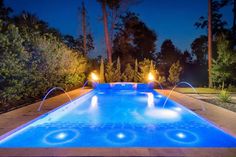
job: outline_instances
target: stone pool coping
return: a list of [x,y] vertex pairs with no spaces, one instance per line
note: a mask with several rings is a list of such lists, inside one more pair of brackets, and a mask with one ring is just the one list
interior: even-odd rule
[[[236,156],[236,148],[0,148],[0,156],[212,156],[216,157],[221,156]],[[173,100],[189,108],[198,114],[212,122],[219,127],[232,135],[236,137],[236,113],[214,105],[201,101],[180,93],[175,92],[169,97]],[[1,135],[37,117],[42,114],[59,106],[67,102],[68,98],[63,94],[60,95],[46,100],[46,101],[41,112],[36,112],[38,106],[40,102],[35,103],[6,113],[0,115],[0,135]],[[68,92],[72,99],[73,99],[86,93],[92,89],[80,89],[82,88]],[[160,93],[164,95],[168,95],[170,91],[168,90],[156,90]],[[205,112],[201,111],[200,104],[204,104],[206,108]]]

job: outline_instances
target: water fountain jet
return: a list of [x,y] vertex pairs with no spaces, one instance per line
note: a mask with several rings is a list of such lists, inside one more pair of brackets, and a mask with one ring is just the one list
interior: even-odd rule
[[50,89],[46,94],[40,104],[40,105],[37,110],[39,113],[41,111],[42,105],[43,105],[45,100],[50,93],[55,90],[60,90],[64,92],[69,99],[71,103],[72,101],[72,100],[68,93],[62,88],[60,87],[54,87]]
[[[179,86],[181,84],[185,84],[192,88],[195,93],[200,96],[193,86],[189,83],[184,81],[185,82],[180,82],[174,86],[169,94],[166,99],[164,103],[163,104],[163,108],[164,108],[169,98],[173,92],[175,88]],[[206,110],[204,105],[202,103],[201,106],[202,111],[205,111]]]

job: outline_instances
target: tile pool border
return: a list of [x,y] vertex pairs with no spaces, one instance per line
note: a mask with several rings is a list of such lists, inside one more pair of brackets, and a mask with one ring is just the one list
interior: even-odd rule
[[[236,148],[176,148],[171,148],[0,148],[0,156],[216,156],[235,156],[236,152]],[[236,113],[230,111],[202,101],[193,98],[176,92],[173,93],[170,98],[174,101],[192,110],[196,113],[200,115],[213,123],[220,128],[227,132],[236,137],[236,125],[235,128],[233,124],[236,120]],[[0,128],[0,134],[6,133],[14,128],[18,127],[48,111],[43,111],[42,113],[32,112],[32,109],[36,111],[37,103],[0,115],[1,122],[0,123],[0,127],[4,126],[4,128]],[[48,99],[46,103],[50,103],[51,104],[44,107],[53,110],[59,106],[65,104],[68,100],[61,95]],[[69,92],[69,94],[73,99],[87,93],[92,89],[88,90],[78,89],[73,91]],[[206,112],[202,112],[199,108],[200,107],[199,103],[203,103],[206,107]],[[157,90],[160,94],[167,95],[170,91],[168,90]],[[7,123],[11,119],[16,119],[16,118],[20,118],[14,121],[13,122],[14,126],[11,126],[12,123]],[[219,112],[225,116],[223,117],[219,116]],[[24,117],[25,114],[29,114],[29,116]],[[2,123],[2,118],[4,119],[5,123]],[[21,114],[17,117],[15,115],[20,113]],[[19,120],[21,118],[24,120]]]

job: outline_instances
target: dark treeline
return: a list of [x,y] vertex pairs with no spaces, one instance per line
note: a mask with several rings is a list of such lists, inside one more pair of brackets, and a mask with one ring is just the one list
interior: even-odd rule
[[[13,11],[11,8],[5,7],[2,0],[0,2],[0,112],[6,110],[41,99],[42,97],[48,89],[54,86],[59,86],[67,90],[80,87],[83,85],[91,66],[89,59],[83,53],[83,40],[81,36],[77,38],[67,35],[63,35],[57,30],[51,27],[45,22],[41,20],[35,15],[24,11],[18,15],[10,16]],[[92,37],[89,33],[87,39],[87,53],[93,48],[93,41]]]

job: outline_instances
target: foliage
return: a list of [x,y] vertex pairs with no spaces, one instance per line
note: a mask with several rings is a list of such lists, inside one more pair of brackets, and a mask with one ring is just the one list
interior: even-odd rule
[[138,70],[138,62],[136,58],[135,62],[134,73],[134,82],[139,82],[140,78],[140,74]]
[[179,82],[180,73],[182,70],[182,66],[181,68],[180,63],[178,60],[177,62],[172,64],[169,70],[169,74],[168,81],[172,84],[177,84],[175,83]]
[[52,34],[38,34],[30,29],[20,33],[18,28],[13,24],[3,26],[2,20],[0,23],[0,63],[1,68],[0,71],[0,88],[1,92],[0,97],[1,98],[0,103],[1,105],[10,107],[15,104],[19,104],[20,99],[22,104],[30,98],[39,98],[49,87],[58,86],[67,89],[80,86],[83,84],[85,77],[84,71],[85,72],[87,65],[87,60],[81,55],[69,49],[56,37]]
[[[225,30],[225,27],[227,24],[227,22],[221,18],[223,17],[222,13],[220,13],[220,9],[227,5],[228,1],[229,0],[214,0],[210,3],[212,3],[212,31],[214,35]],[[195,25],[197,28],[206,29],[208,26],[208,18],[203,16],[201,16],[198,21],[198,22],[195,23]]]
[[120,82],[121,80],[121,66],[119,56],[117,59],[115,73],[114,72],[115,77],[114,75],[114,80],[112,81],[116,82]]
[[135,72],[134,71],[131,65],[129,64],[127,64],[123,74],[122,75],[122,80],[125,82],[132,82],[133,81]]
[[164,41],[161,46],[161,50],[160,53],[157,54],[157,61],[159,69],[159,71],[163,73],[165,75],[163,76],[168,76],[168,71],[171,65],[178,60],[180,60],[182,56],[182,54],[180,50],[178,50],[172,42],[172,41],[168,39]]
[[203,65],[207,63],[207,47],[208,45],[207,40],[208,42],[207,36],[203,36],[203,35],[199,37],[194,40],[191,45],[192,52],[196,57],[196,62],[201,65]]
[[152,60],[146,59],[146,58],[141,62],[139,62],[140,74],[140,80],[138,81],[142,82],[146,82],[148,81],[147,78],[149,72],[151,72],[156,78],[157,72],[153,64]]
[[140,61],[144,59],[142,58],[153,59],[154,57],[154,53],[156,49],[155,44],[157,37],[154,31],[151,30],[145,23],[140,20],[138,16],[134,13],[128,12],[125,16],[121,16],[121,23],[118,24],[116,30],[117,28],[117,34],[116,32],[115,38],[113,42],[113,58],[121,57],[122,65],[124,65],[127,63],[133,63],[135,58],[139,60],[137,61]]
[[231,102],[231,97],[229,92],[225,90],[221,90],[221,91],[218,96],[219,100],[223,102]]
[[0,106],[7,106],[9,101],[15,102],[21,99],[26,94],[25,91],[25,87],[27,79],[26,78],[27,74],[26,67],[26,63],[29,57],[29,54],[27,53],[22,45],[23,40],[20,35],[17,27],[16,27],[12,24],[5,26],[4,27],[3,22],[4,21],[0,20],[0,73]]
[[159,82],[161,84],[166,82],[166,80],[165,76],[162,76],[158,75],[157,80],[156,78],[157,82]]
[[106,65],[106,70],[105,74],[106,82],[114,82],[115,79],[116,81],[115,74],[115,68],[113,67],[113,63],[108,62]]
[[219,38],[218,37],[217,48],[217,52],[218,56],[216,60],[213,60],[212,71],[212,78],[214,83],[222,83],[222,89],[224,89],[225,80],[226,81],[231,79],[236,80],[235,74],[236,68],[235,70],[236,64],[236,56],[234,52],[229,48],[230,42],[223,36]]
[[53,34],[54,37],[61,38],[61,35],[59,31],[54,28],[49,27],[49,25],[45,22],[44,21],[39,19],[35,14],[32,14],[28,12],[23,11],[20,15],[14,17],[13,20],[15,25],[22,31],[34,33],[32,32],[38,32],[36,33],[41,35],[48,34]]
[[100,71],[99,78],[100,83],[104,83],[105,82],[104,75],[104,62],[102,57],[101,60],[100,65],[100,69],[99,73]]
[[[74,38],[74,37],[69,35],[65,35],[64,37],[63,35],[63,41],[67,46],[73,50],[78,52],[79,53],[83,51],[83,36],[80,35],[79,38]],[[86,46],[86,50],[87,48],[86,52],[89,52],[93,50],[94,48],[93,38],[91,34],[87,34],[86,41],[87,41]]]
[[13,10],[11,8],[7,7],[4,6],[4,1],[2,0],[0,0],[0,21],[1,19],[3,23],[5,23],[9,21],[10,19],[9,15]]

